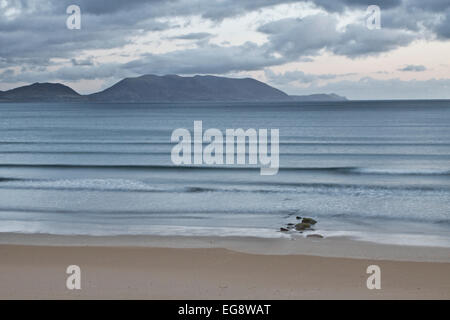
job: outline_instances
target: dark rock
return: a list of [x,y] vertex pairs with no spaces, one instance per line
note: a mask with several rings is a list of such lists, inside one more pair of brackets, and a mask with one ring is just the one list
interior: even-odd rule
[[322,235],[318,234],[310,234],[306,236],[308,237],[306,238],[321,238],[319,239],[324,238]]
[[305,223],[301,222],[303,223],[300,223],[295,225],[295,229],[298,231],[309,230],[311,229],[311,224]]
[[302,223],[307,223],[313,225],[317,223],[317,221],[311,218],[303,218],[302,221]]
[[281,232],[285,232],[290,231],[288,229],[281,227],[280,230]]
[[303,218],[299,216],[296,217],[297,220],[301,220]]

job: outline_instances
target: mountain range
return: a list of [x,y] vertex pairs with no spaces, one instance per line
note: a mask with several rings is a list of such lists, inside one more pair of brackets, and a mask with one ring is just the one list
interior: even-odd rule
[[176,75],[159,76],[155,75],[144,75],[136,78],[125,78],[112,86],[102,91],[88,95],[81,95],[66,85],[55,83],[36,83],[5,91],[0,91],[0,102],[109,102],[178,102],[211,101],[340,101],[347,100],[346,98],[335,94],[318,94],[303,96],[290,96],[282,91],[251,78],[238,79],[212,76],[203,76],[183,77]]

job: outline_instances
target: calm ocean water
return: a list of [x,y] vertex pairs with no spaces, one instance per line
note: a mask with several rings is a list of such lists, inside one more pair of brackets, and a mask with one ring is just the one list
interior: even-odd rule
[[[277,230],[299,216],[315,217],[318,221],[317,231],[327,236],[345,235],[360,239],[385,243],[418,244],[450,247],[450,101],[356,102],[333,103],[171,104],[0,104],[0,232],[106,235],[132,234],[288,237]],[[193,120],[203,120],[203,128],[280,128],[280,172],[274,176],[261,176],[257,168],[218,167],[208,168],[182,168],[173,166],[170,157],[172,131],[177,128],[193,129]]]

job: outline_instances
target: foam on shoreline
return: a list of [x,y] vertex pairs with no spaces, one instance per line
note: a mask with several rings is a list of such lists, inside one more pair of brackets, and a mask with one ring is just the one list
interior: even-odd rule
[[346,237],[331,237],[324,239],[314,239],[299,237],[288,239],[279,238],[233,237],[165,236],[134,236],[130,235],[124,236],[68,236],[41,234],[0,233],[0,245],[23,245],[69,247],[142,247],[165,248],[222,248],[244,253],[270,255],[301,255],[363,259],[426,262],[450,262],[450,248],[417,246],[391,245],[352,240]]

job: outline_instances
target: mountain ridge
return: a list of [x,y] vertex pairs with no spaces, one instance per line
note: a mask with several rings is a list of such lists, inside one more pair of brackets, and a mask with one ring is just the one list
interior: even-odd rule
[[238,79],[210,76],[205,76],[183,77],[176,75],[154,76],[156,75],[143,75],[143,76],[132,78],[125,78],[114,85],[98,93],[93,94],[89,97],[94,101],[109,102],[109,101],[124,102],[151,102],[174,101],[240,101],[247,100],[251,101],[270,100],[282,100],[287,99],[288,95],[283,92],[264,83],[250,78]]
[[87,95],[81,95],[68,86],[58,83],[36,83],[16,88],[6,91],[0,91],[0,102],[75,102],[79,101],[108,103],[113,102],[167,102],[236,101],[336,101],[348,100],[346,98],[333,94],[318,94],[306,96],[290,96],[284,92],[265,83],[251,78],[230,78],[207,75],[200,76],[184,77],[177,75],[168,75],[160,76],[148,74],[136,77],[124,78],[110,87],[98,92]]
[[58,83],[32,83],[34,84],[19,87],[6,91],[0,92],[0,101],[7,100],[5,101],[18,102],[53,101],[57,102],[62,101],[76,101],[83,97],[71,88],[65,85]]

